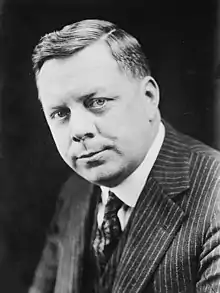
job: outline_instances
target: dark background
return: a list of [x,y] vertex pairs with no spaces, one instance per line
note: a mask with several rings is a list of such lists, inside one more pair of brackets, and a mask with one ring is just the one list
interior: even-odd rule
[[133,1],[117,0],[87,0],[69,1],[65,0],[15,1],[0,1],[0,107],[1,111],[0,120],[1,155],[0,176],[1,180],[0,199],[0,293],[7,293],[15,292],[25,293],[31,281],[35,267],[39,259],[49,221],[54,210],[55,201],[61,187],[71,172],[58,155],[43,116],[40,104],[37,99],[37,93],[31,66],[31,53],[39,38],[46,33],[59,28],[66,24],[87,18],[96,18],[105,19],[116,23],[121,27],[139,39],[150,62],[153,73],[161,88],[161,100],[160,107],[163,117],[173,124],[176,128],[216,148],[214,135],[215,109],[214,88],[215,38],[217,22],[217,1],[157,1],[137,0]]

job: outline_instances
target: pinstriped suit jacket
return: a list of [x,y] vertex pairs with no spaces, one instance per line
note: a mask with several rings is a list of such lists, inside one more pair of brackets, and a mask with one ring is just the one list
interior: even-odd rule
[[[165,123],[166,134],[161,150],[136,206],[134,210],[134,216],[126,243],[117,270],[112,290],[113,293],[148,293],[159,292],[163,293],[220,292],[220,156],[218,152],[194,140],[175,131],[169,124]],[[92,196],[93,185],[76,176],[67,183],[62,192],[57,214],[53,222],[56,231],[49,237],[41,260],[37,269],[33,284],[29,292],[34,293],[38,292],[43,293],[53,292],[58,293],[82,293],[80,289],[80,282],[83,271],[83,260],[88,244],[88,232],[91,228],[95,204],[94,195]]]

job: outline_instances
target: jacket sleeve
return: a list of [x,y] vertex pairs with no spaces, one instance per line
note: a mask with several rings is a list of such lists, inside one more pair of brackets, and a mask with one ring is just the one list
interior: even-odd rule
[[29,293],[52,293],[53,291],[56,278],[57,266],[57,261],[58,248],[56,244],[48,238],[39,263],[36,270],[34,278],[33,283],[28,292]]
[[[210,293],[215,293],[220,292],[220,192],[219,190],[217,198],[213,206],[214,206],[210,223],[206,235],[205,240],[203,244],[203,250],[200,256],[200,267],[199,271],[200,273],[199,280],[197,283],[197,293],[201,293],[205,292]],[[217,188],[220,189],[219,183]]]

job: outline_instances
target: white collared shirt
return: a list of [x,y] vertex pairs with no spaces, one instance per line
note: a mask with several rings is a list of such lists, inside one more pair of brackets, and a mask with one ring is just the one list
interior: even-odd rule
[[101,187],[102,192],[101,193],[102,202],[99,204],[97,217],[98,225],[100,228],[103,221],[105,206],[107,202],[108,196],[109,191],[113,192],[118,198],[126,204],[129,208],[125,210],[123,207],[118,211],[118,215],[120,222],[122,230],[124,230],[129,218],[131,213],[137,202],[142,190],[143,189],[150,172],[155,162],[161,148],[164,138],[165,134],[165,130],[164,126],[161,121],[158,132],[150,148],[143,161],[134,172],[121,183],[117,186],[113,188],[109,188],[102,186]]

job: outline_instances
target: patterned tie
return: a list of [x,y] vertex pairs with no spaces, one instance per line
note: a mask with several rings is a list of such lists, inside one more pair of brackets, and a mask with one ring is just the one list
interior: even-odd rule
[[110,257],[117,245],[119,239],[122,232],[120,222],[117,214],[120,208],[122,207],[123,203],[120,199],[115,196],[115,194],[109,191],[108,201],[105,207],[103,222],[100,229],[99,227],[96,232],[96,236],[93,243],[94,250],[100,266],[102,272]]

